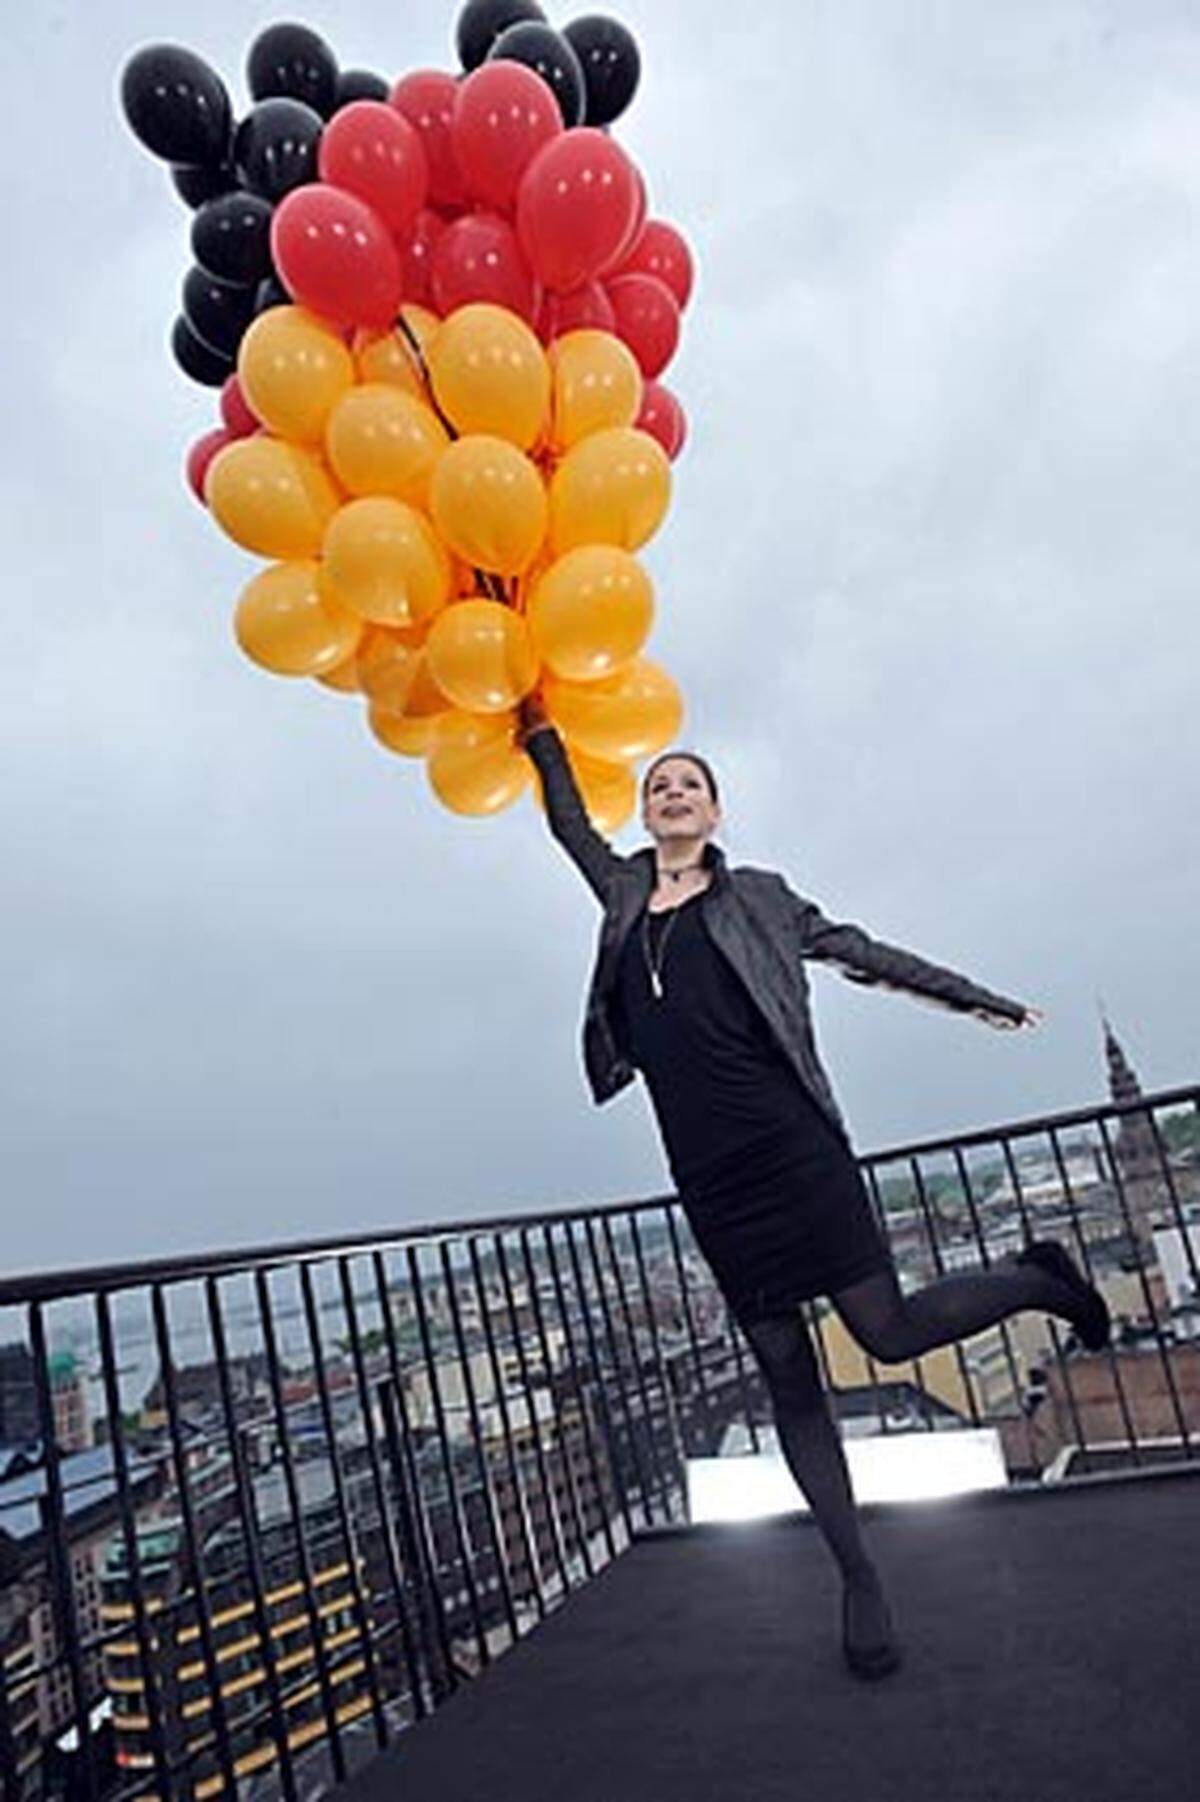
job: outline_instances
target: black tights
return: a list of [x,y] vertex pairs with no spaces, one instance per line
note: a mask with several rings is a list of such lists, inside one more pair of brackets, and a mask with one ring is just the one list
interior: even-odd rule
[[[840,1435],[828,1407],[815,1354],[800,1309],[741,1323],[772,1400],[781,1451],[844,1577],[868,1570],[871,1562],[861,1542],[851,1485]],[[905,1297],[892,1270],[870,1276],[830,1297],[846,1328],[868,1354],[886,1363],[895,1363],[979,1331],[1021,1310],[1036,1308],[1062,1313],[1063,1293],[1053,1278],[1034,1265],[948,1275]]]

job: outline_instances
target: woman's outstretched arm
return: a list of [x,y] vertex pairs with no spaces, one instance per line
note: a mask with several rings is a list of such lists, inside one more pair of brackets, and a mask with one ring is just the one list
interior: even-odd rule
[[1032,1011],[1022,1003],[981,986],[954,970],[929,962],[913,952],[870,937],[859,925],[828,919],[814,902],[798,895],[784,884],[793,904],[799,928],[801,955],[832,963],[846,979],[868,986],[881,986],[913,995],[954,1011],[975,1013],[990,1019],[998,1018],[1019,1026]]
[[558,731],[546,716],[540,702],[531,697],[519,705],[520,741],[540,775],[550,831],[571,857],[603,905],[607,903],[612,877],[625,861],[591,824]]

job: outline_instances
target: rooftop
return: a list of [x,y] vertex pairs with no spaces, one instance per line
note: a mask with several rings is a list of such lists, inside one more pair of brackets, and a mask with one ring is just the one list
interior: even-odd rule
[[1200,1613],[1193,1578],[1200,1474],[1194,1466],[991,1491],[934,1502],[863,1506],[867,1543],[883,1574],[906,1655],[903,1667],[882,1683],[862,1684],[840,1662],[840,1580],[809,1519],[798,1514],[749,1524],[651,1527],[535,1629],[352,1776],[338,1802],[479,1802],[703,1802],[1083,1802],[1128,1802],[1129,1795],[1183,1794],[1195,1778],[1196,1746],[1191,1696]]

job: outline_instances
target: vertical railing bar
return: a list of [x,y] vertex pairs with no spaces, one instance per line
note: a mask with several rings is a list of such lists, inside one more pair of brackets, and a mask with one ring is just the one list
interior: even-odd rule
[[[406,1575],[411,1586],[414,1612],[430,1685],[432,1710],[459,1686],[459,1674],[453,1656],[432,1546],[415,1505],[410,1505],[405,1459],[398,1422],[394,1379],[387,1377],[377,1383],[385,1439],[392,1465],[402,1553]],[[410,1659],[413,1693],[419,1718],[425,1718],[427,1710],[424,1698],[420,1657],[409,1645],[410,1635],[406,1633],[406,1654]],[[413,1501],[417,1486],[414,1478]],[[402,1618],[407,1619],[407,1606]]]
[[52,1591],[52,1614],[56,1635],[67,1662],[80,1749],[82,1755],[89,1802],[95,1802],[98,1793],[89,1704],[80,1649],[80,1635],[64,1509],[60,1463],[49,1378],[48,1350],[42,1302],[33,1302],[28,1311],[36,1397],[43,1445],[46,1486],[42,1518],[46,1539]]
[[469,1550],[469,1524],[459,1490],[447,1428],[446,1414],[441,1395],[429,1330],[421,1275],[413,1246],[409,1245],[406,1250],[413,1287],[423,1354],[429,1380],[431,1401],[447,1487],[447,1502],[466,1588],[480,1666],[485,1667],[491,1662]]
[[[1058,1133],[1052,1127],[1048,1133],[1053,1155],[1066,1198],[1074,1236],[1082,1264],[1089,1281],[1092,1277],[1090,1258],[1076,1199],[1062,1152]],[[1127,1440],[1132,1452],[1135,1465],[1140,1467],[1143,1462],[1135,1424],[1131,1415],[1117,1358],[1111,1345],[1105,1348]],[[1152,1314],[1152,1302],[1143,1274],[1143,1291]]]
[[[1056,1322],[1053,1316],[1046,1315],[1054,1358],[1062,1377],[1064,1394],[1072,1427],[1081,1450],[1087,1451],[1086,1433],[1078,1409],[1069,1365],[1061,1346]],[[1013,1186],[1026,1243],[1030,1242],[1034,1235],[1019,1172],[1013,1152],[1010,1134],[1001,1134],[1000,1139],[1006,1166]]]
[[1200,1265],[1191,1242],[1191,1238],[1160,1127],[1154,1110],[1147,1109],[1151,1132],[1155,1145],[1158,1159],[1166,1185],[1176,1226],[1180,1235],[1182,1253],[1187,1264],[1192,1285],[1200,1296]]
[[[644,1435],[653,1472],[653,1486],[665,1520],[669,1519],[669,1501],[655,1433],[652,1407],[620,1259],[615,1242],[613,1220],[606,1214],[601,1217],[601,1228],[609,1255],[615,1289],[619,1302],[641,1405]],[[644,1517],[652,1523],[654,1495],[648,1485],[643,1496]]]
[[287,1502],[296,1539],[296,1553],[301,1572],[305,1606],[312,1635],[319,1690],[330,1747],[331,1764],[336,1782],[344,1782],[347,1771],[316,1590],[314,1575],[288,1429],[267,1271],[260,1266],[254,1273],[256,1304],[261,1327]]
[[[18,1747],[11,1716],[10,1691],[3,1637],[0,1635],[0,1780],[0,1794],[14,1802],[23,1802],[25,1783],[19,1773]],[[31,1679],[19,1679],[13,1686],[14,1697],[30,1687]]]
[[[975,1201],[970,1174],[960,1146],[952,1147],[953,1154],[981,1250],[985,1269],[992,1268],[981,1221]],[[1000,1321],[999,1327],[1004,1354],[1013,1395],[1019,1399],[1021,1391],[1021,1376],[1014,1351],[1007,1321]],[[1038,1465],[1032,1422],[1028,1415],[1022,1415],[1028,1455],[1033,1465]]]
[[[923,1175],[920,1169],[918,1157],[914,1155],[910,1160],[919,1201],[938,1277],[947,1274],[938,1237],[937,1227],[933,1219]],[[966,1396],[968,1412],[973,1427],[978,1428],[983,1424],[966,1360],[964,1347],[961,1341],[955,1340],[952,1349],[958,1366],[960,1379]],[[918,1383],[923,1393],[928,1393],[919,1357],[914,1356],[910,1361],[916,1370]],[[982,1256],[984,1251],[977,1238],[976,1242]]]
[[[596,1454],[586,1393],[580,1381],[578,1363],[565,1294],[549,1224],[543,1223],[541,1229],[546,1250],[547,1260],[566,1343],[572,1383],[578,1400],[584,1445],[591,1471],[609,1559],[616,1558],[616,1547],[610,1523],[604,1482]],[[569,1460],[569,1448],[564,1445],[564,1456]]]
[[692,1311],[688,1280],[684,1268],[675,1216],[676,1204],[669,1204],[665,1210],[669,1237],[671,1241],[680,1294],[680,1299],[693,1361],[701,1406],[709,1427],[709,1440],[705,1449],[715,1452],[719,1438],[719,1419],[714,1420],[712,1404],[708,1389]]
[[[530,1434],[546,1509],[547,1522],[564,1594],[571,1589],[563,1531],[552,1479],[547,1467],[542,1436],[542,1425],[536,1403],[537,1391],[531,1376],[523,1334],[517,1316],[511,1276],[501,1233],[492,1234],[505,1295],[505,1302],[518,1359],[529,1418]],[[533,1564],[536,1598],[540,1619],[544,1620],[548,1612],[542,1581],[541,1560],[536,1557]],[[553,1404],[553,1378],[548,1353],[543,1346],[546,1391]]]
[[211,1275],[205,1279],[205,1300],[211,1340],[216,1362],[222,1409],[234,1472],[238,1514],[244,1540],[254,1616],[262,1650],[270,1714],[285,1802],[296,1802],[296,1783],[273,1635],[266,1599],[267,1591],[252,1486],[230,1381],[227,1340],[218,1279]]
[[[609,1277],[602,1268],[596,1244],[595,1216],[587,1215],[583,1222],[585,1236],[607,1341],[612,1359],[614,1376],[629,1437],[630,1451],[638,1482],[641,1519],[644,1525],[651,1519],[648,1510],[651,1488],[644,1459],[636,1412],[626,1380],[620,1343],[614,1330],[613,1313],[609,1300]],[[613,1259],[613,1279],[618,1279],[618,1272]],[[637,1362],[635,1347],[632,1360],[635,1370]],[[627,1522],[631,1541],[633,1536],[632,1525]]]
[[537,1589],[537,1569],[536,1550],[530,1524],[523,1480],[516,1455],[504,1381],[492,1326],[490,1300],[485,1276],[482,1269],[476,1235],[468,1235],[466,1241],[490,1366],[498,1413],[500,1417],[513,1498],[529,1564],[531,1580],[535,1593]]
[[136,1522],[129,1492],[129,1474],[108,1292],[100,1291],[94,1299],[114,1472],[116,1479],[122,1536],[130,1574],[135,1629],[143,1675],[143,1682],[155,1775],[160,1778],[165,1796],[167,1757],[160,1695],[152,1649],[137,1541]]
[[[322,1423],[324,1428],[341,1535],[348,1565],[354,1612],[364,1656],[377,1746],[382,1748],[388,1744],[389,1736],[379,1684],[379,1674],[370,1633],[370,1618],[359,1566],[360,1558],[356,1536],[351,1523],[347,1490],[337,1446],[310,1262],[306,1260],[299,1265],[302,1300]],[[386,1506],[380,1499],[379,1506],[380,1524],[382,1529]]]
[[151,1309],[167,1414],[168,1435],[173,1456],[187,1551],[194,1583],[200,1640],[206,1678],[211,1690],[211,1719],[222,1778],[231,1795],[236,1795],[237,1783],[223,1692],[221,1687],[202,1543],[197,1527],[180,1424],[173,1355],[162,1284],[155,1283],[150,1286]]
[[[572,1273],[587,1342],[590,1365],[599,1398],[609,1450],[609,1460],[614,1476],[628,1542],[632,1542],[634,1530],[620,1453],[620,1446],[614,1416],[609,1406],[608,1385],[603,1368],[600,1350],[592,1321],[592,1311],[577,1248],[573,1222],[567,1222],[565,1231]],[[619,1364],[614,1351],[614,1373],[620,1388]],[[626,1424],[628,1429],[630,1419],[626,1408]]]
[[[386,1556],[394,1590],[404,1655],[408,1664],[417,1719],[424,1718],[426,1711],[419,1651],[413,1636],[408,1610],[405,1581],[401,1571],[403,1548],[398,1550],[390,1516],[383,1523]],[[371,1254],[385,1340],[389,1370],[400,1414],[401,1428],[405,1441],[411,1444],[412,1438],[404,1401],[403,1382],[397,1347],[397,1337],[383,1253],[376,1249]],[[381,1397],[381,1412],[394,1484],[401,1485],[402,1473],[396,1463],[391,1441],[387,1438],[382,1385],[377,1385],[376,1393]],[[414,1476],[414,1488],[420,1487]]]
[[[879,1181],[873,1160],[863,1159],[861,1163],[869,1193],[873,1203],[880,1229],[899,1280],[898,1264],[893,1249],[891,1232],[880,1192]],[[864,1346],[858,1346],[866,1367],[880,1429],[880,1436],[887,1437],[894,1430],[888,1419],[876,1362]],[[919,1359],[913,1358],[912,1362],[917,1372],[917,1386],[924,1395],[925,1389]],[[826,1356],[822,1333],[822,1352]]]
[[[630,1218],[635,1255],[659,1381],[668,1433],[674,1438],[671,1385],[662,1351],[658,1320],[649,1283],[637,1212],[632,1212]],[[755,1450],[758,1450],[757,1429],[751,1421],[751,1432]],[[685,1486],[686,1472],[680,1471],[680,1479]],[[668,1518],[673,1518],[673,1507],[668,1510]]]
[[463,1332],[458,1298],[447,1241],[443,1238],[439,1243],[439,1252],[450,1312],[452,1331],[462,1376],[467,1407],[472,1429],[471,1438],[476,1467],[482,1491],[482,1502],[496,1563],[497,1577],[502,1589],[506,1618],[512,1644],[519,1636],[516,1615],[509,1583],[503,1544],[503,1536],[483,1442],[484,1437],[470,1361]]
[[[556,1371],[551,1355],[546,1331],[540,1290],[532,1260],[528,1228],[518,1229],[527,1284],[532,1302],[546,1373],[559,1455],[570,1498],[582,1562],[589,1578],[595,1574],[585,1512],[579,1497],[574,1463],[571,1457],[559,1402]],[[568,1576],[564,1579],[565,1591],[570,1589],[568,1566]]]
[[[1186,1456],[1191,1457],[1191,1441],[1184,1412],[1180,1400],[1160,1321],[1154,1307],[1140,1256],[1137,1260],[1138,1271],[1154,1332],[1155,1341]],[[1107,1122],[1101,1118],[1100,1128],[1112,1170],[1117,1197],[1131,1245],[1137,1248],[1137,1237],[1125,1192],[1124,1181],[1110,1141]],[[1090,1268],[1085,1248],[1082,1256],[1090,1278]]]

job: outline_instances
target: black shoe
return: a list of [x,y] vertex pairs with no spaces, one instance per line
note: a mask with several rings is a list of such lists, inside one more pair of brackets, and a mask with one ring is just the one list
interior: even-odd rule
[[1034,1240],[1026,1244],[1016,1258],[1017,1264],[1032,1264],[1040,1267],[1070,1290],[1075,1304],[1065,1310],[1086,1349],[1097,1352],[1109,1344],[1111,1326],[1109,1310],[1101,1292],[1086,1279],[1066,1250],[1054,1240]]
[[894,1672],[903,1662],[902,1651],[894,1636],[894,1632],[886,1601],[881,1601],[885,1622],[883,1638],[866,1644],[852,1643],[849,1634],[849,1584],[843,1590],[843,1655],[848,1668],[858,1677],[870,1680],[881,1678]]

